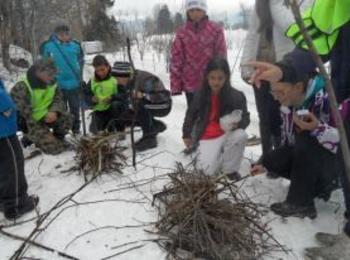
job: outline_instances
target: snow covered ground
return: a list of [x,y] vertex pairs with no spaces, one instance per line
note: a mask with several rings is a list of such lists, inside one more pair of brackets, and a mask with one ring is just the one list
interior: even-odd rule
[[[191,160],[181,153],[184,148],[181,137],[181,130],[186,104],[184,96],[176,96],[171,114],[164,119],[169,129],[158,136],[159,148],[137,155],[138,166],[136,170],[131,167],[125,167],[123,175],[115,174],[103,176],[86,187],[68,202],[53,212],[43,224],[44,230],[34,239],[40,243],[81,259],[101,259],[146,260],[165,259],[166,254],[153,242],[146,241],[157,237],[144,230],[155,231],[151,223],[157,220],[157,213],[151,204],[153,194],[161,190],[167,182],[166,176],[178,161],[187,164]],[[303,259],[303,248],[317,245],[313,237],[318,231],[337,233],[342,229],[344,206],[341,191],[336,191],[329,202],[317,201],[318,216],[316,220],[291,218],[283,220],[272,213],[267,213],[263,221],[268,222],[273,234],[279,242],[293,251],[288,255],[280,253],[267,259]],[[26,172],[29,185],[29,192],[40,195],[39,214],[46,213],[61,199],[75,191],[84,184],[84,178],[76,172],[72,173],[60,173],[75,165],[73,152],[67,152],[57,156],[40,156],[26,162]],[[248,178],[243,185],[243,189],[254,201],[265,205],[284,200],[289,184],[285,179],[270,180],[263,176]],[[258,122],[252,89],[240,79],[238,54],[244,40],[244,31],[228,32],[229,45],[233,48],[228,55],[232,68],[236,62],[231,83],[246,94],[251,114],[251,124],[247,131],[251,134],[258,134]],[[156,72],[169,87],[169,76],[166,70],[164,56],[159,59],[153,51],[149,50],[142,63],[134,50],[133,54],[137,68]],[[36,214],[32,213],[24,216],[15,223],[5,220],[0,212],[0,225],[14,225],[6,231],[26,238],[35,227]],[[8,259],[22,243],[0,235],[0,259]],[[58,256],[32,246],[26,251],[25,256],[37,259],[63,259]],[[246,158],[242,166],[241,173],[247,175],[249,168],[249,160],[259,158],[260,147],[248,147],[245,154]],[[124,57],[120,53],[106,55],[113,62]],[[108,257],[135,247],[140,248],[109,258]],[[87,66],[85,75],[91,75],[93,69]],[[131,155],[130,148],[125,154]]]

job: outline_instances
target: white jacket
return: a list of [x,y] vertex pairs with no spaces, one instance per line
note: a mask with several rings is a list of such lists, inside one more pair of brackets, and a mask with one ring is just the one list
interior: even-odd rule
[[[273,22],[273,38],[275,50],[276,60],[278,61],[282,59],[284,55],[294,49],[295,45],[290,39],[285,36],[285,32],[291,24],[295,22],[292,12],[289,8],[284,5],[284,0],[270,0],[270,8],[272,16]],[[242,56],[241,61],[241,65],[246,63],[249,61],[256,60],[258,48],[260,37],[258,33],[259,23],[259,19],[257,15],[255,8],[251,15],[250,22],[248,32],[246,38]],[[242,78],[250,78],[252,71],[249,67],[243,66],[241,68],[241,74]],[[302,11],[306,9],[312,5],[313,0],[304,0],[301,9]]]

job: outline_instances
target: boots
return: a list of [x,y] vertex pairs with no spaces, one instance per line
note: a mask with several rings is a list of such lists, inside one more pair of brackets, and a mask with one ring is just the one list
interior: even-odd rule
[[329,234],[323,233],[316,233],[316,239],[324,246],[322,247],[307,248],[305,251],[305,255],[306,259],[316,260],[346,260],[350,259],[350,238],[344,233],[336,235]]
[[29,196],[23,201],[19,203],[18,207],[4,208],[4,212],[5,218],[9,220],[13,220],[20,217],[25,214],[35,209],[35,208],[39,202],[39,197],[35,196]]
[[145,151],[149,149],[152,149],[157,147],[157,140],[156,136],[152,136],[154,135],[150,136],[143,136],[140,140],[135,143],[135,147],[136,151],[140,152]]
[[270,206],[270,208],[274,213],[283,217],[296,217],[303,218],[308,217],[312,219],[313,219],[317,217],[317,213],[314,205],[313,204],[309,206],[300,206],[291,204],[286,201],[279,203],[275,203]]

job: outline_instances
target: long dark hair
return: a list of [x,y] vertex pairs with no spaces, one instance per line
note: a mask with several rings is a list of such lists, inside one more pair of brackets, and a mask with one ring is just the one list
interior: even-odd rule
[[270,0],[256,0],[255,2],[255,6],[256,12],[260,22],[259,24],[258,33],[265,33],[266,37],[267,40],[271,41],[273,36],[273,26],[274,22],[272,16],[270,8]]
[[225,58],[219,57],[214,57],[208,64],[205,71],[205,74],[201,90],[199,92],[200,97],[200,102],[201,114],[206,112],[205,110],[210,108],[211,104],[211,89],[209,85],[208,78],[209,73],[216,70],[219,70],[224,72],[226,79],[223,87],[220,91],[219,95],[220,113],[221,115],[225,106],[226,108],[226,102],[228,102],[227,98],[230,94],[231,84],[230,82],[231,76],[230,68],[228,62]]

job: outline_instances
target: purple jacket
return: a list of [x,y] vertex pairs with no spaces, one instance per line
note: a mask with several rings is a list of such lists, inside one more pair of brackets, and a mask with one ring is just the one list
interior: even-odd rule
[[178,29],[172,46],[171,53],[170,78],[171,82],[171,90],[174,95],[182,92],[194,92],[199,89],[202,83],[206,67],[210,60],[216,56],[227,57],[227,48],[223,28],[218,24],[209,20],[206,18],[198,24],[189,21],[183,26]]

